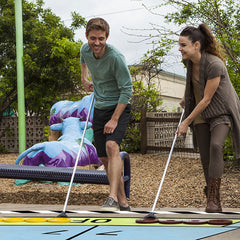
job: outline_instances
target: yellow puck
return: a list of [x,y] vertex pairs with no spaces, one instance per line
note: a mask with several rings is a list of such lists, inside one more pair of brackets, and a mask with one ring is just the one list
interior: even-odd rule
[[4,218],[0,217],[0,222],[4,221]]
[[71,222],[71,219],[62,217],[63,218],[51,218],[47,220],[48,222],[55,223],[64,223]]
[[25,220],[25,218],[4,218],[4,220],[2,221],[10,223],[15,223],[24,222]]
[[29,218],[25,219],[26,222],[31,223],[38,223],[47,222],[48,219],[46,218]]

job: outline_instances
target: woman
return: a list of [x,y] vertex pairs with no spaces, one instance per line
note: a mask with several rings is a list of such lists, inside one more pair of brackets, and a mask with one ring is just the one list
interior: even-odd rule
[[221,179],[223,172],[224,165],[223,156],[223,145],[231,128],[234,147],[237,158],[240,158],[240,101],[230,81],[229,76],[224,61],[224,55],[223,50],[214,37],[208,26],[204,24],[200,24],[198,28],[192,27],[186,27],[181,33],[179,39],[179,51],[181,52],[183,61],[187,68],[187,73],[185,95],[180,104],[185,110],[185,115],[184,120],[179,126],[177,131],[178,137],[187,132],[189,125],[192,129],[195,137],[195,142],[199,147],[201,160],[207,185],[205,191],[207,198],[207,203],[206,212],[221,212],[222,210],[220,199],[220,189]]

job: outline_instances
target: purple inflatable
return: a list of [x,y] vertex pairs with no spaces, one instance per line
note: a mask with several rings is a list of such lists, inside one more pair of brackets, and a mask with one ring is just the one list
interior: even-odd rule
[[[56,141],[46,142],[36,144],[19,155],[16,161],[18,165],[23,158],[22,164],[25,165],[40,166],[38,165],[61,167],[73,167],[75,163],[83,133],[86,118],[93,94],[85,97],[80,101],[76,102],[66,101],[60,101],[52,106],[50,120],[50,129],[54,131],[62,131],[62,135]],[[97,155],[96,149],[92,143],[93,130],[91,129],[92,121],[92,113],[85,136],[82,149],[78,163],[78,166],[95,165],[99,166],[102,164]]]

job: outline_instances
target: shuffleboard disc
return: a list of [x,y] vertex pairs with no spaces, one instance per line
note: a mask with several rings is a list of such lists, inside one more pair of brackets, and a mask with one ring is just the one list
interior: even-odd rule
[[9,223],[15,223],[24,222],[25,220],[25,218],[6,218],[2,221]]
[[208,223],[208,224],[215,225],[228,225],[232,224],[232,220],[217,219],[213,220],[209,220]]
[[64,223],[71,222],[71,219],[69,218],[61,217],[63,218],[59,217],[57,218],[51,218],[47,220],[48,222],[55,223]]
[[159,223],[159,222],[157,218],[153,218],[150,217],[146,218],[138,219],[137,218],[136,223],[143,224],[150,224]]
[[160,222],[158,223],[165,224],[179,224],[183,222],[182,220],[178,219],[163,219],[165,220],[162,219],[158,221]]
[[48,219],[46,218],[29,218],[25,219],[26,222],[31,223],[38,223],[47,222]]
[[196,219],[192,219],[190,220],[184,220],[183,223],[186,224],[199,225],[203,224],[207,224],[209,222],[206,220],[200,220]]

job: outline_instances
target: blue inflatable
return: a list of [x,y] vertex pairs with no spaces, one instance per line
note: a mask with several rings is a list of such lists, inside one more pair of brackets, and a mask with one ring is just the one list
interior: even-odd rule
[[[40,166],[38,165],[61,167],[74,167],[79,149],[80,143],[83,137],[83,132],[85,125],[93,94],[90,95],[85,97],[81,100],[76,102],[68,101],[62,101],[58,102],[52,106],[50,114],[50,129],[54,131],[62,131],[62,135],[56,141],[44,142],[36,144],[19,155],[15,163],[18,164],[23,160],[22,165]],[[102,164],[97,155],[96,149],[92,143],[93,134],[93,130],[91,129],[93,116],[93,107],[88,124],[88,129],[83,140],[83,145],[78,162],[78,166],[95,165],[99,166]]]

